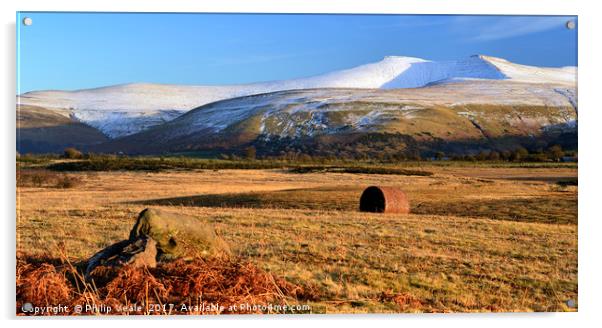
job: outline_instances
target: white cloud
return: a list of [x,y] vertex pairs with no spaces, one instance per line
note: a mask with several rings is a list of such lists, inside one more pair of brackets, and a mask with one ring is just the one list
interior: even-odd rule
[[490,17],[463,16],[455,18],[454,23],[460,32],[467,35],[466,39],[469,41],[487,41],[496,40],[520,36],[545,31],[564,26],[568,20],[573,19],[572,17],[548,16],[512,16]]

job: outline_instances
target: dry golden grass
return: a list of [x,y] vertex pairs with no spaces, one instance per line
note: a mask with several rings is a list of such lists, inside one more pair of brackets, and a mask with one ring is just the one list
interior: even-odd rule
[[[235,170],[155,173],[131,172],[70,173],[83,176],[84,184],[71,189],[18,187],[17,246],[19,253],[28,256],[53,256],[54,245],[61,245],[72,261],[84,260],[102,247],[126,238],[138,212],[150,205],[197,216],[216,225],[219,233],[229,242],[237,255],[263,269],[294,284],[316,291],[318,298],[310,302],[313,312],[329,312],[569,311],[565,301],[577,299],[577,191],[575,186],[561,187],[549,181],[576,177],[576,168],[488,168],[428,167],[437,174],[428,177],[331,173],[294,174],[281,170]],[[373,184],[398,186],[408,193],[413,206],[412,215],[387,215],[360,213],[355,210],[362,188]]]

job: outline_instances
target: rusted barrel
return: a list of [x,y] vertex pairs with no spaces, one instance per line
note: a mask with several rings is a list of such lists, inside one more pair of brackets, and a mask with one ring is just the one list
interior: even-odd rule
[[393,187],[371,186],[366,188],[362,194],[360,200],[360,211],[363,212],[390,213],[410,213],[410,208],[408,200],[404,192],[397,188]]

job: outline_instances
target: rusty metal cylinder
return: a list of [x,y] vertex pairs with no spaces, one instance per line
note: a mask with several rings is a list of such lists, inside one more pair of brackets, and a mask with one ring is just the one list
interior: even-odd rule
[[406,214],[410,212],[410,207],[409,202],[405,193],[399,189],[394,187],[370,186],[364,190],[360,198],[360,211],[363,212],[388,213],[401,213]]

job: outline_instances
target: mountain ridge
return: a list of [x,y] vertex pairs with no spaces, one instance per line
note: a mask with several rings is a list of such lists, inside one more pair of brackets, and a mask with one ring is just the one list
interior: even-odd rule
[[380,61],[310,77],[296,79],[235,85],[215,86],[192,86],[148,83],[135,83],[72,91],[32,91],[18,96],[17,104],[62,110],[60,112],[78,121],[98,129],[110,138],[117,138],[134,134],[149,128],[172,120],[189,110],[217,101],[256,94],[288,90],[323,88],[390,89],[405,88],[420,88],[430,84],[461,79],[508,80],[524,83],[548,83],[575,86],[575,68],[544,68],[515,64],[500,58],[481,55],[476,55],[461,60],[436,62],[413,57],[389,56]]

